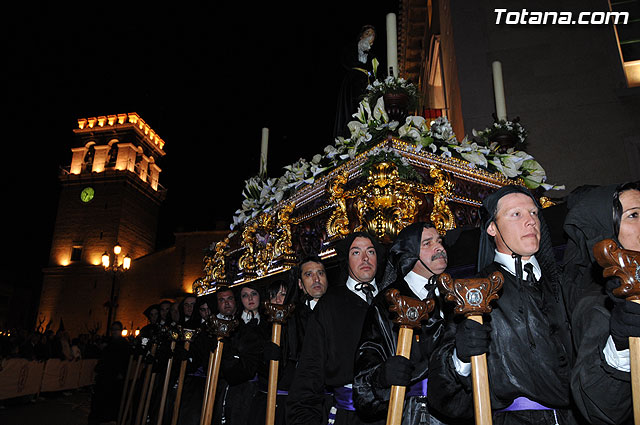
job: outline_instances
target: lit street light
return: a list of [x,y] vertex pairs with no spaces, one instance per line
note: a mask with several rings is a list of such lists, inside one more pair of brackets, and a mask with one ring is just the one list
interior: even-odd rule
[[115,313],[117,306],[117,301],[116,286],[118,273],[123,273],[130,269],[131,265],[131,258],[127,255],[126,255],[120,259],[120,255],[122,251],[122,248],[117,242],[112,251],[112,255],[106,252],[102,255],[102,264],[105,271],[112,273],[112,281],[110,297],[107,303],[108,307],[108,313],[106,331],[108,336],[112,321],[115,321]]

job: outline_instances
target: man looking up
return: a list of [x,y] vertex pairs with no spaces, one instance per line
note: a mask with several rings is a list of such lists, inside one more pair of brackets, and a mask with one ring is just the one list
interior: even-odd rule
[[434,352],[429,370],[429,386],[439,391],[429,391],[428,399],[431,406],[451,417],[472,416],[474,410],[470,371],[470,357],[487,352],[490,397],[494,423],[507,424],[562,424],[575,423],[570,407],[571,397],[569,388],[572,354],[572,345],[567,313],[562,292],[562,279],[552,251],[550,236],[540,212],[539,205],[525,187],[512,185],[500,188],[483,201],[483,225],[478,256],[479,277],[486,277],[496,270],[502,273],[504,281],[499,297],[492,305],[493,311],[485,316],[485,325],[469,319],[460,320],[448,329],[442,343]]
[[[363,232],[356,232],[349,235],[335,247],[342,270],[340,283],[329,288],[319,301],[309,319],[300,359],[289,394],[288,407],[288,419],[293,424],[318,425],[326,422],[328,416],[335,420],[336,425],[361,423],[355,411],[352,400],[353,362],[355,352],[361,333],[363,320],[369,305],[367,301],[379,291],[375,277],[380,268],[379,263],[383,258],[382,248],[372,236]],[[326,406],[324,401],[328,386],[334,392],[334,406]]]

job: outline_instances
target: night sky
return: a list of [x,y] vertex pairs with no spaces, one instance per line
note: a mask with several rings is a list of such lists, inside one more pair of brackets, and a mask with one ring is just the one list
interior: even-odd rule
[[308,2],[237,2],[224,6],[212,1],[193,6],[187,2],[155,3],[134,2],[106,3],[83,2],[71,7],[60,1],[43,7],[30,2],[5,13],[4,33],[5,79],[3,99],[9,110],[2,116],[5,154],[5,220],[4,269],[2,278],[6,283],[41,282],[41,269],[47,265],[60,185],[58,180],[59,168],[70,165],[73,131],[79,118],[136,111],[166,143],[160,182],[169,192],[161,213],[159,248],[170,246],[174,231],[212,230],[219,221],[228,226],[235,210],[241,206],[243,182],[258,172],[262,126],[270,129],[268,171],[270,178],[283,175],[282,167],[303,158],[308,159],[333,142],[331,136],[340,79],[339,55],[345,44],[354,40],[362,24],[374,24],[379,31],[374,49],[383,63],[386,58],[385,17],[388,12],[398,13],[397,1],[326,1],[313,5]]

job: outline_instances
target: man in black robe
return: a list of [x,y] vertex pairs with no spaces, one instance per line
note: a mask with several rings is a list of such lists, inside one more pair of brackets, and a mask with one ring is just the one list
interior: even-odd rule
[[415,425],[426,423],[435,425],[442,423],[427,405],[427,378],[430,355],[444,333],[444,324],[436,282],[436,277],[447,267],[447,256],[441,237],[431,222],[418,222],[408,226],[399,233],[390,250],[384,278],[391,282],[387,289],[396,289],[403,296],[421,300],[434,299],[436,306],[427,321],[423,322],[420,329],[415,329],[410,359],[397,355],[398,325],[393,323],[394,313],[389,312],[389,305],[382,292],[376,297],[366,317],[359,347],[356,353],[355,376],[353,385],[355,406],[362,416],[382,420],[386,418],[392,385],[407,387],[402,424]]
[[379,265],[384,256],[382,248],[372,236],[364,232],[356,232],[349,235],[339,243],[336,249],[343,272],[340,284],[331,286],[318,302],[308,322],[300,359],[288,398],[288,418],[290,424],[318,425],[326,422],[326,410],[325,401],[327,392],[333,392],[335,403],[329,411],[328,416],[337,425],[362,423],[355,411],[352,399],[352,390],[354,357],[361,334],[363,321],[372,298],[383,288],[376,287],[376,274],[383,269]]
[[637,182],[619,186],[583,187],[573,191],[568,200],[568,210],[564,225],[568,240],[564,258],[564,279],[571,279],[576,293],[582,294],[572,312],[572,327],[576,358],[572,373],[572,390],[576,404],[583,416],[592,424],[611,424],[632,423],[632,399],[630,379],[629,336],[640,336],[640,306],[612,295],[610,291],[620,285],[618,278],[604,279],[602,267],[597,264],[593,252],[593,246],[603,239],[613,239],[621,248],[640,251],[640,184]]
[[501,188],[486,198],[483,203],[483,225],[478,256],[479,277],[485,277],[496,271],[502,272],[505,280],[498,298],[492,305],[493,311],[485,316],[484,325],[467,318],[450,324],[441,345],[433,352],[429,372],[429,386],[438,390],[427,393],[430,405],[450,417],[471,417],[474,411],[472,390],[470,357],[487,353],[490,398],[494,424],[570,424],[575,422],[571,408],[570,381],[572,345],[568,318],[561,289],[562,277],[553,255],[550,237],[536,200],[523,186],[510,185]]
[[296,267],[291,270],[292,289],[295,288],[292,292],[290,298],[295,305],[295,309],[291,318],[287,324],[286,330],[289,342],[289,355],[291,361],[298,362],[301,353],[308,319],[321,297],[326,293],[328,286],[328,281],[325,267],[321,259],[317,255],[303,258]]

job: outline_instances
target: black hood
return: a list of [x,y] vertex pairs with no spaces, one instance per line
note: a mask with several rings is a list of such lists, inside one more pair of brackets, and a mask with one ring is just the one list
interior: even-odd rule
[[417,222],[409,225],[402,230],[397,236],[393,244],[389,250],[384,278],[380,286],[386,287],[393,283],[400,277],[404,277],[412,270],[419,259],[421,242],[423,229],[434,226],[427,222]]
[[594,270],[596,262],[593,252],[593,246],[598,242],[604,239],[611,238],[617,242],[617,238],[614,233],[613,214],[613,202],[616,185],[609,185],[605,186],[583,186],[573,191],[567,199],[567,213],[563,227],[564,231],[568,238],[563,260],[563,272],[565,281],[573,283],[581,289],[585,289],[596,280],[600,280],[600,273]]

